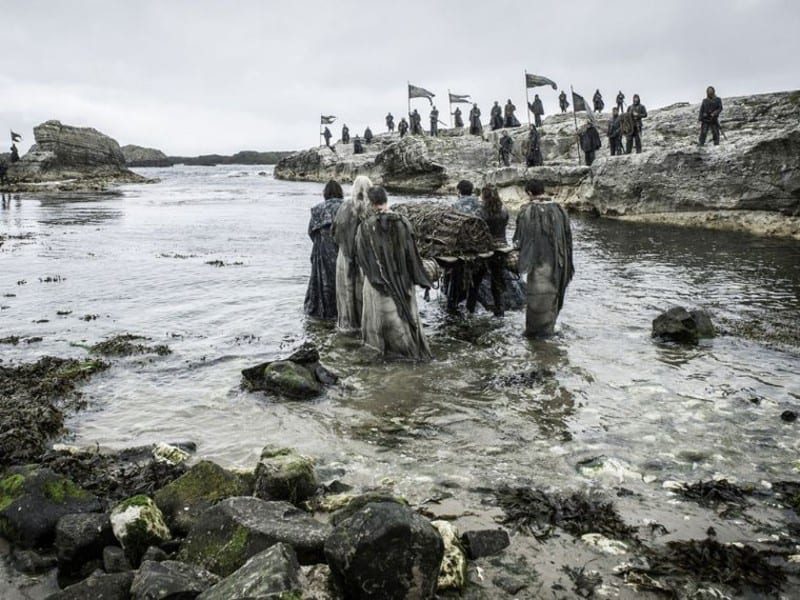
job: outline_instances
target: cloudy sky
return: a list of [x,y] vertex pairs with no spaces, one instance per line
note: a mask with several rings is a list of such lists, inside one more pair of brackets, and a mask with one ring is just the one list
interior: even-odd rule
[[[131,143],[159,148],[170,154],[231,153],[241,149],[296,149],[317,143],[319,113],[338,115],[333,131],[338,135],[342,122],[358,133],[367,125],[381,131],[387,110],[399,117],[406,109],[406,81],[434,91],[444,121],[447,115],[446,90],[472,95],[486,115],[493,100],[511,99],[524,108],[523,70],[550,77],[567,90],[571,84],[588,98],[599,87],[610,105],[619,88],[630,98],[637,92],[651,109],[679,101],[700,101],[708,84],[715,85],[720,96],[730,96],[800,88],[800,0],[596,0],[590,1],[496,0],[294,1],[130,0],[75,1],[0,0],[4,36],[0,64],[0,126],[24,133],[23,150],[32,142],[32,127],[48,119],[97,128],[124,144]],[[557,93],[541,87],[546,113],[556,111]],[[416,99],[415,104],[427,117],[428,102]]]

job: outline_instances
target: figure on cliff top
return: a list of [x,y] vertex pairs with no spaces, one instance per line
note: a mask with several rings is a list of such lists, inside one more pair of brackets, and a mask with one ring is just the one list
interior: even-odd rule
[[699,145],[704,146],[709,129],[711,132],[714,145],[718,145],[720,140],[720,128],[718,119],[723,109],[722,102],[720,98],[716,96],[714,87],[710,85],[707,89],[707,95],[701,103],[699,119],[701,126]]
[[544,111],[543,104],[538,94],[535,94],[533,102],[528,104],[529,108],[534,116],[534,121],[536,128],[541,127],[541,117],[545,114]]
[[388,132],[393,133],[395,128],[394,119],[394,118],[390,111],[385,118],[385,121]]
[[626,136],[626,154],[630,154],[635,143],[636,153],[640,153],[642,149],[641,135],[642,131],[642,120],[647,117],[647,112],[645,107],[641,102],[638,94],[634,94],[632,103],[629,107],[626,113],[626,118],[623,119],[623,132]]
[[540,136],[536,126],[532,125],[529,132],[528,149],[526,153],[526,164],[528,167],[543,166],[543,158],[540,146]]
[[415,108],[409,116],[410,124],[410,131],[411,135],[423,135],[421,124],[421,117]]
[[490,126],[492,131],[494,131],[503,128],[503,113],[498,101],[495,101],[491,109],[490,114]]
[[590,120],[581,130],[579,137],[580,145],[585,155],[585,164],[590,167],[595,158],[595,153],[602,145],[599,133],[593,123]]
[[350,143],[350,137],[349,128],[348,128],[345,123],[342,128],[341,139],[342,143],[346,144]]
[[481,112],[476,103],[474,103],[469,115],[470,121],[470,128],[469,132],[473,135],[482,135],[482,126],[480,118],[481,116]]
[[622,124],[618,108],[614,107],[612,110],[612,115],[608,124],[607,134],[609,142],[610,152],[611,156],[620,155],[623,153],[622,140]]
[[[8,167],[4,159],[0,159],[0,186],[8,185],[7,172]],[[5,200],[5,195],[2,199]]]
[[372,143],[373,138],[373,134],[369,126],[367,126],[364,132],[364,141],[368,144]]
[[328,320],[337,318],[336,279],[337,257],[339,249],[331,233],[331,228],[338,210],[343,202],[343,191],[339,183],[331,179],[326,185],[323,192],[324,201],[312,207],[308,230],[308,234],[312,241],[311,264],[311,271],[304,303],[305,313],[311,317]]
[[353,141],[353,154],[361,154],[365,152],[361,139],[356,134],[356,136]]
[[404,137],[408,131],[409,127],[408,123],[405,118],[406,117],[402,117],[398,125],[398,131],[401,139],[402,138]]
[[516,107],[509,98],[504,108],[504,123],[505,127],[518,127],[521,125],[515,115]]
[[616,100],[616,104],[620,115],[623,113],[624,107],[625,96],[621,90],[617,93]]
[[463,128],[464,124],[462,114],[463,113],[458,106],[453,114],[454,116],[454,124],[456,128]]
[[19,153],[15,143],[12,143],[11,147],[10,148],[10,162],[13,163],[18,162],[20,159]]
[[570,103],[568,102],[566,93],[562,90],[559,96],[559,105],[562,113],[566,113],[568,107],[569,107]]
[[598,88],[593,97],[593,103],[594,111],[601,114],[604,107],[604,102],[601,94]]
[[505,166],[509,166],[511,156],[513,149],[513,139],[509,136],[508,132],[504,130],[499,141],[499,158],[501,163]]
[[326,126],[323,133],[323,137],[325,141],[325,145],[329,148],[330,148],[330,140],[332,136],[332,134],[328,127]]
[[437,108],[433,106],[429,116],[430,122],[430,136],[438,136],[439,112]]

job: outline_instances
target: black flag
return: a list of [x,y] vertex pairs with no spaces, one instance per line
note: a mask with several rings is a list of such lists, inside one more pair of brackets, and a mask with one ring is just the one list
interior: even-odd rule
[[575,112],[584,111],[588,111],[587,105],[585,100],[582,96],[578,94],[573,91],[572,93],[573,101],[573,109]]
[[337,116],[329,115],[327,116],[323,115],[321,117],[321,124],[325,125],[330,124],[331,124],[335,121],[336,117]]
[[435,95],[435,94],[423,88],[410,84],[408,84],[408,95],[409,99],[418,98],[427,98],[432,106],[432,99]]
[[550,79],[546,77],[533,74],[526,73],[526,87],[529,88],[544,86],[551,86],[553,90],[557,89],[557,84]]
[[471,103],[470,95],[464,95],[449,93],[449,103]]
[[12,142],[17,142],[21,141],[22,137],[22,135],[14,132],[13,130],[10,130]]

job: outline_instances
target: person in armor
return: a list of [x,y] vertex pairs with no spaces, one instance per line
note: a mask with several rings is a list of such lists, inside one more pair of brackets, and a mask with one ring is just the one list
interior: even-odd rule
[[620,89],[616,97],[616,103],[620,116],[623,112],[623,108],[624,106],[625,96]]
[[533,102],[528,105],[530,109],[534,116],[534,121],[536,128],[541,127],[541,118],[544,114],[543,104],[537,93],[535,95]]
[[353,154],[361,154],[365,152],[361,139],[357,136],[356,136],[353,141]]
[[525,335],[536,337],[552,336],[558,315],[563,305],[566,289],[574,274],[571,227],[566,211],[559,205],[544,195],[544,187],[540,181],[532,180],[527,182],[525,189],[531,201],[522,207],[518,215],[513,245],[519,250],[518,271],[520,275],[527,274]]
[[395,128],[394,122],[394,118],[392,114],[390,113],[389,112],[385,118],[385,121],[388,132],[393,133]]
[[623,119],[623,132],[626,136],[626,154],[630,154],[635,143],[636,153],[641,153],[642,147],[641,139],[642,125],[642,119],[647,118],[647,112],[645,107],[640,101],[639,94],[634,94],[632,103],[629,107],[626,114],[627,120]]
[[10,148],[10,162],[13,163],[18,162],[20,159],[19,153],[15,143],[12,143],[11,147]]
[[492,131],[503,128],[503,109],[499,105],[498,101],[495,101],[490,113],[490,125]]
[[346,125],[343,125],[342,130],[341,137],[342,143],[346,144],[350,143],[350,138],[349,129]]
[[330,140],[332,136],[332,134],[327,126],[326,126],[323,133],[323,137],[325,141],[325,145],[330,148]]
[[340,207],[335,216],[331,229],[331,234],[338,247],[335,282],[336,290],[337,326],[340,331],[351,333],[360,330],[362,309],[363,275],[357,264],[355,246],[356,233],[360,224],[368,216],[369,208],[367,193],[372,184],[369,178],[360,174],[354,181],[350,196]]
[[593,97],[593,103],[594,111],[601,114],[604,107],[604,102],[601,94],[598,88]]
[[331,232],[331,228],[338,210],[343,202],[343,193],[340,184],[331,179],[326,185],[323,192],[324,201],[312,207],[308,230],[308,234],[312,241],[311,264],[311,272],[304,303],[304,312],[309,316],[320,319],[331,320],[337,317],[336,281],[337,257],[339,249]]
[[433,106],[429,116],[430,122],[430,136],[438,136],[439,112],[437,108]]
[[528,149],[526,153],[526,164],[528,167],[541,166],[543,165],[543,158],[540,146],[540,135],[535,125],[530,128],[528,145]]
[[[505,248],[508,244],[506,234],[506,230],[509,219],[509,215],[500,198],[497,189],[493,186],[484,186],[481,195],[481,208],[479,214],[486,222],[497,248]],[[495,316],[502,317],[504,313],[505,272],[504,274],[505,254],[496,253],[486,261],[490,276],[490,283],[493,301],[493,312]],[[467,306],[468,311],[473,313],[478,296],[477,291],[484,274],[476,282],[473,282],[474,294],[468,295]]]
[[422,135],[423,133],[421,125],[421,117],[416,109],[410,114],[410,133],[413,135]]
[[559,96],[559,105],[562,113],[566,113],[567,109],[571,104],[568,102],[566,93],[562,90]]
[[608,125],[607,134],[609,142],[610,152],[611,156],[619,155],[623,153],[622,142],[622,124],[618,108],[614,107],[612,110],[612,115]]
[[367,126],[364,132],[364,139],[365,143],[369,144],[372,142],[373,138],[373,134],[369,126]]
[[462,112],[458,106],[453,114],[454,116],[454,123],[456,128],[463,128],[464,124],[462,116]]
[[398,125],[398,131],[400,135],[401,138],[405,136],[407,134],[409,127],[408,123],[405,118],[406,117],[402,117]]
[[701,124],[701,129],[699,141],[699,146],[704,146],[708,132],[710,129],[714,145],[718,145],[720,140],[720,128],[718,119],[723,109],[721,99],[715,95],[715,87],[709,86],[707,89],[707,97],[703,99],[700,109],[699,120]]
[[507,131],[503,131],[502,135],[499,141],[499,158],[501,163],[505,166],[509,166],[513,148],[513,139],[509,135]]
[[474,103],[469,115],[470,121],[470,128],[469,132],[473,135],[482,135],[482,126],[480,118],[481,116],[481,112],[476,103]]
[[521,126],[515,115],[516,107],[509,98],[504,108],[504,121],[505,127],[516,127]]
[[396,356],[418,360],[431,359],[431,354],[418,313],[415,285],[428,289],[434,285],[426,272],[415,242],[413,228],[406,218],[389,210],[386,191],[381,187],[371,187],[368,193],[371,210],[369,215],[359,227],[356,236],[356,255],[358,264],[364,275],[362,321],[362,339],[364,344],[379,351],[382,356]]
[[585,164],[590,167],[595,158],[596,151],[602,146],[600,136],[594,124],[591,121],[584,126],[579,136],[580,145],[585,155]]

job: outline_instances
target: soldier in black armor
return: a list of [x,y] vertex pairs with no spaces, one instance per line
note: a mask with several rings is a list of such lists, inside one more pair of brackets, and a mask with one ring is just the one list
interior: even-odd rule
[[390,113],[389,112],[385,118],[385,121],[388,132],[392,133],[393,132],[395,127],[394,122],[394,118],[392,114]]
[[457,107],[454,113],[454,123],[456,128],[463,128],[464,124],[462,116],[462,112],[459,107]]
[[364,148],[362,144],[361,139],[357,136],[356,136],[353,141],[353,154],[360,154],[364,153]]
[[[626,116],[629,116],[632,123],[628,123],[626,135],[626,154],[630,154],[635,143],[636,152],[640,154],[642,147],[641,139],[642,125],[642,119],[647,118],[647,112],[645,106],[641,104],[640,99],[638,94],[634,94],[632,103],[629,107]],[[625,123],[623,123],[623,129],[625,129]]]
[[505,166],[509,166],[513,147],[513,141],[506,130],[503,133],[499,141],[499,158],[501,163]]
[[332,136],[332,134],[327,126],[326,126],[323,133],[323,137],[325,141],[325,145],[330,148],[330,140]]
[[611,156],[620,155],[623,153],[622,142],[622,124],[618,108],[614,107],[612,110],[612,116],[608,124],[607,134],[609,142],[610,152]]
[[594,111],[601,114],[604,107],[604,102],[601,94],[598,88],[593,97],[593,103]]
[[601,141],[599,133],[593,124],[590,121],[582,130],[580,134],[580,145],[585,154],[585,163],[588,167],[594,162],[596,152],[601,146]]
[[482,126],[480,118],[481,116],[481,112],[476,103],[474,103],[469,115],[470,121],[470,134],[475,135],[482,135]]
[[503,128],[503,122],[502,109],[499,105],[498,101],[495,101],[490,113],[490,125],[492,131]]
[[423,133],[421,125],[421,117],[416,109],[410,114],[410,133],[413,135],[422,135]]
[[570,104],[567,100],[567,96],[565,92],[562,90],[559,96],[559,105],[562,113],[566,113],[567,109],[568,108]]
[[404,116],[400,121],[398,125],[398,131],[400,135],[401,138],[405,136],[408,131],[409,127],[408,123],[405,118]]
[[526,156],[526,164],[528,167],[541,166],[543,165],[543,158],[540,146],[540,136],[536,126],[531,126],[529,136],[529,144]]
[[437,108],[433,106],[429,116],[430,122],[430,136],[438,136],[439,112]]
[[701,131],[699,141],[699,146],[704,146],[709,129],[711,132],[714,145],[718,145],[720,140],[720,128],[718,119],[723,109],[721,99],[716,96],[714,87],[710,86],[707,89],[707,97],[702,101],[700,111],[699,120],[701,124]]
[[346,125],[343,125],[342,130],[341,137],[342,143],[346,144],[350,143],[350,138],[349,129]]
[[367,144],[371,143],[373,138],[373,134],[368,125],[364,133],[364,140]]
[[18,162],[20,159],[19,155],[18,150],[15,143],[12,143],[10,150],[10,162],[13,163]]
[[617,95],[616,99],[616,103],[620,116],[623,112],[623,108],[625,99],[625,95],[623,94],[621,90],[620,90]]
[[544,110],[542,102],[537,93],[532,103],[529,103],[529,108],[534,116],[534,121],[536,128],[541,127],[541,118],[544,114]]
[[504,123],[505,127],[518,127],[520,124],[518,120],[516,119],[515,114],[516,107],[515,106],[509,98],[504,108]]

